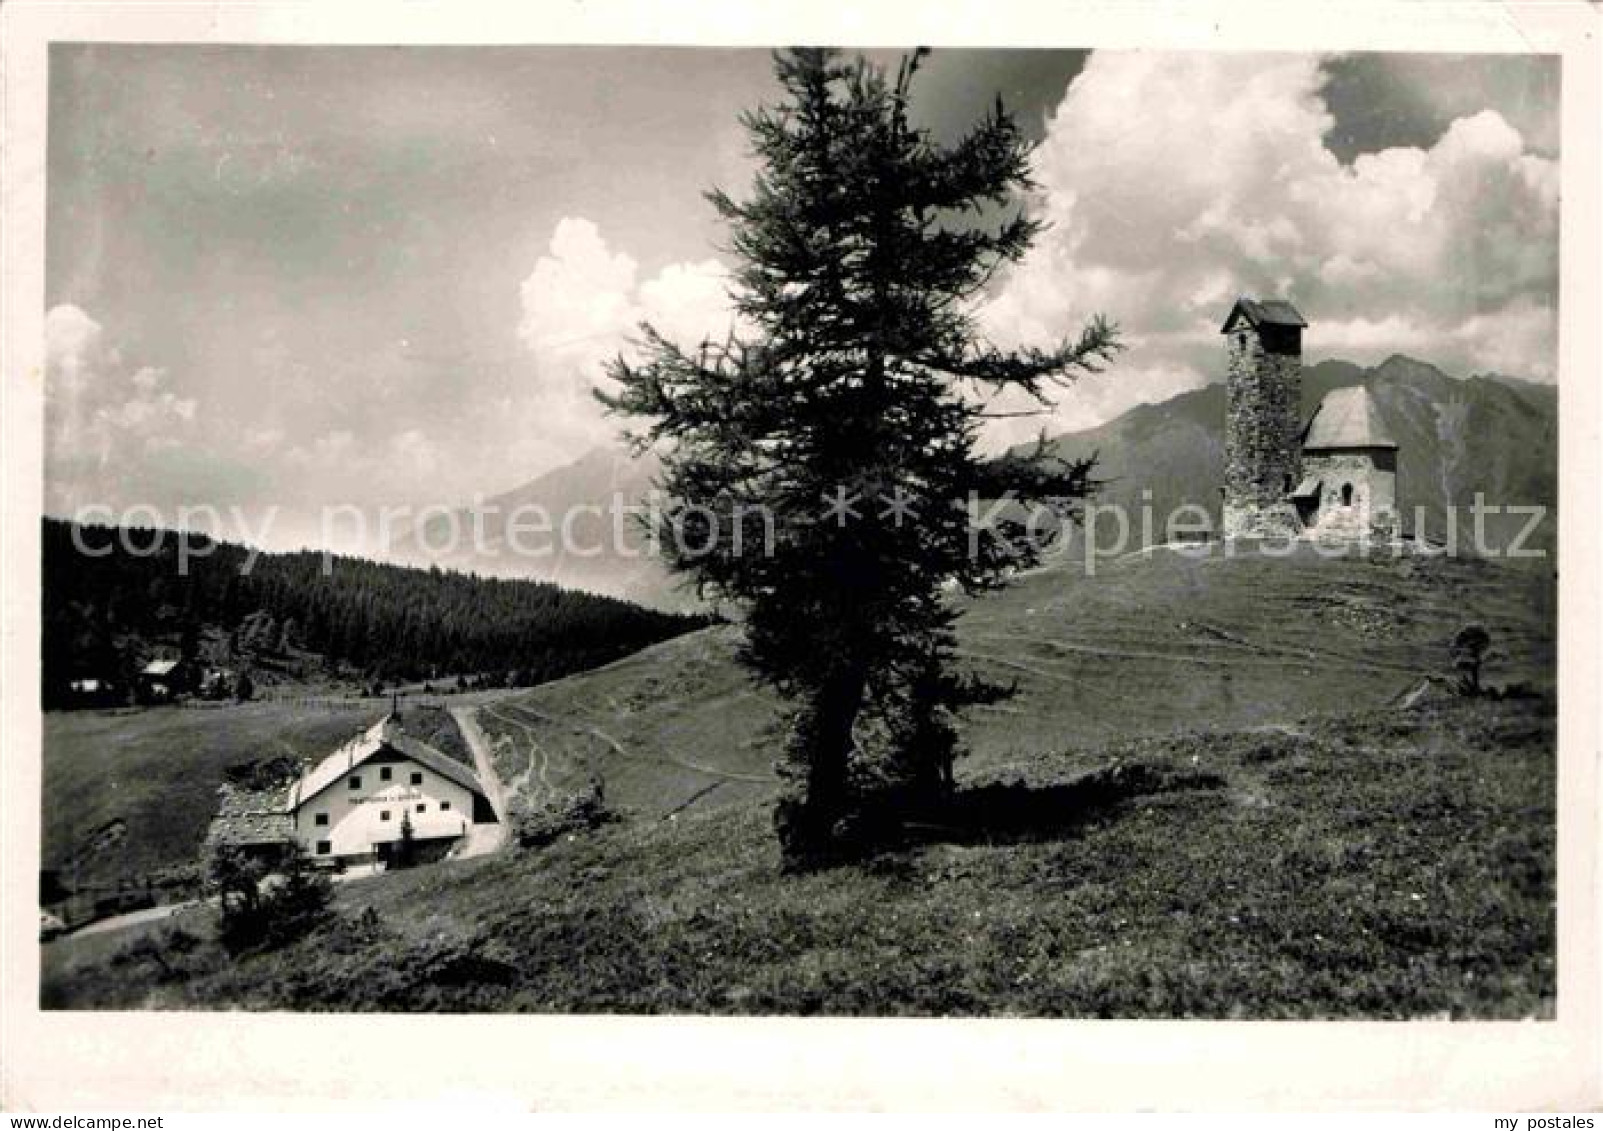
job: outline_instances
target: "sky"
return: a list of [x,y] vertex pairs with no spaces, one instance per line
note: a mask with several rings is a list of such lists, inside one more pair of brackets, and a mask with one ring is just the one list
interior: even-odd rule
[[[316,542],[303,519],[322,505],[456,504],[509,489],[615,439],[618,426],[589,397],[605,360],[627,349],[641,319],[688,343],[729,327],[725,233],[702,194],[715,185],[741,197],[755,169],[738,115],[778,96],[767,51],[639,48],[241,47],[66,44],[51,50],[47,203],[47,511],[146,503],[164,516],[184,503],[296,514],[263,543]],[[1022,263],[998,276],[975,315],[995,343],[1054,342],[1099,312],[1118,322],[1128,347],[1111,369],[1066,391],[1049,419],[1000,424],[988,444],[1088,426],[1223,376],[1217,327],[1237,293],[1291,297],[1309,319],[1305,353],[1372,364],[1401,351],[1460,375],[1489,372],[1552,382],[1556,364],[1559,63],[1548,57],[951,50],[935,52],[914,86],[914,119],[943,141],[959,137],[1001,94],[1037,147],[1031,210],[1051,224]],[[871,53],[893,69],[898,52]]]

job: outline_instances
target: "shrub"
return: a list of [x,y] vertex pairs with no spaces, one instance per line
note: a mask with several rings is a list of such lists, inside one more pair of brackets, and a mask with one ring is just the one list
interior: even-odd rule
[[560,795],[531,806],[521,802],[515,803],[511,815],[512,832],[521,848],[542,847],[570,834],[590,831],[617,820],[618,816],[605,803],[603,782],[594,777],[587,785],[573,793]]
[[208,865],[209,880],[219,896],[219,940],[232,954],[274,949],[299,938],[328,917],[331,886],[327,877],[316,870],[297,845],[286,846],[280,858],[272,864],[225,846],[215,851]]
[[1455,636],[1450,647],[1453,664],[1458,676],[1457,689],[1463,696],[1472,697],[1482,694],[1481,669],[1487,651],[1490,645],[1490,636],[1487,630],[1479,624],[1470,624],[1461,629]]
[[156,966],[156,979],[161,982],[179,981],[195,972],[183,960],[200,946],[200,939],[182,927],[169,927],[159,933],[142,935],[114,952],[109,961],[112,967],[126,967],[148,962]]

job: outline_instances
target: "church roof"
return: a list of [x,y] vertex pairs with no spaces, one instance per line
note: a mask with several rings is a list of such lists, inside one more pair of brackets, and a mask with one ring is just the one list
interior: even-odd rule
[[1377,403],[1364,385],[1333,389],[1324,397],[1305,429],[1302,444],[1304,451],[1344,448],[1398,448],[1381,415]]
[[1221,328],[1221,333],[1229,333],[1239,317],[1245,317],[1255,328],[1266,324],[1306,328],[1308,324],[1298,310],[1288,301],[1280,299],[1257,300],[1242,296],[1235,303]]

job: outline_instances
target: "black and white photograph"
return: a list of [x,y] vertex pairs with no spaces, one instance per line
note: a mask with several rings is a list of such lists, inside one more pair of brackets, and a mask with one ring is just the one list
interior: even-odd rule
[[[1560,707],[1596,710],[1560,653],[1559,549],[1598,508],[1560,488],[1561,392],[1563,318],[1587,318],[1565,290],[1568,217],[1565,144],[1566,61],[1557,50],[1180,48],[1049,37],[927,46],[911,23],[905,41],[427,43],[55,38],[44,46],[35,512],[7,511],[7,538],[30,538],[38,589],[7,588],[8,709],[32,715],[38,757],[28,835],[38,906],[8,891],[7,923],[37,917],[37,1015],[464,1015],[830,1019],[1390,1023],[1450,1034],[1492,1021],[1551,1027],[1598,1004],[1561,995],[1561,774]],[[1595,863],[1596,809],[1571,828]]]

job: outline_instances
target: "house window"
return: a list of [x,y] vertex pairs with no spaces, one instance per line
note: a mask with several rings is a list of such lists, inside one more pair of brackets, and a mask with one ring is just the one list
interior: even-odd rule
[[317,813],[314,818],[314,824],[317,826],[327,826],[329,823],[329,815],[326,813]]
[[1354,490],[1352,484],[1348,483],[1342,485],[1341,494],[1342,506],[1350,506],[1353,501]]
[[391,812],[388,810],[382,810],[380,814],[380,820],[387,823],[391,818]]
[[356,776],[350,776],[348,784],[350,789],[355,790],[361,789],[362,785],[362,778],[357,774]]
[[426,811],[426,803],[418,803],[416,806],[416,812],[421,813]]
[[386,766],[380,768],[380,781],[392,781],[392,771],[391,767]]
[[440,803],[440,811],[446,811],[450,809],[450,804],[449,800],[442,800]]
[[410,775],[410,784],[415,786],[423,784],[423,773],[418,771],[413,771]]
[[316,842],[316,855],[327,855],[331,853],[331,842],[326,840],[321,840]]
[[1283,475],[1283,486],[1282,490],[1284,494],[1290,494],[1294,486],[1292,476],[1289,472]]

